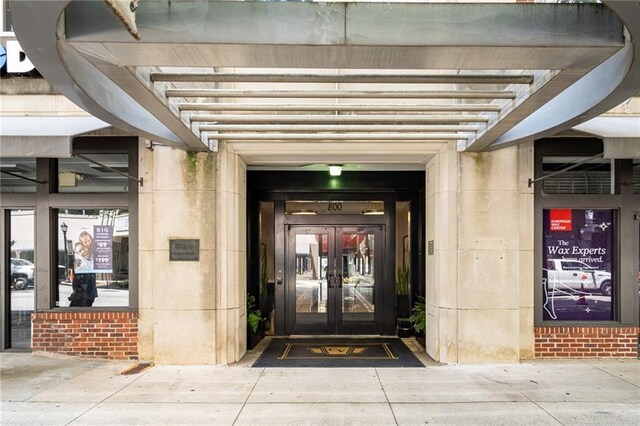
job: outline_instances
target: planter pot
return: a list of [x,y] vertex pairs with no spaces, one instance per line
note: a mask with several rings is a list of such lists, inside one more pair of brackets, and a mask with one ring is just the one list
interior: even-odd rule
[[264,326],[261,322],[256,333],[252,331],[254,330],[249,326],[247,326],[247,349],[250,350],[256,347],[261,340],[263,339],[264,335]]
[[415,337],[417,342],[424,347],[426,347],[425,336],[425,334],[416,334]]
[[405,337],[410,337],[413,333],[414,332],[412,324],[410,320],[406,319],[397,319],[396,322],[396,332],[397,336],[402,338]]
[[396,316],[398,318],[407,318],[410,314],[410,310],[409,295],[397,295]]

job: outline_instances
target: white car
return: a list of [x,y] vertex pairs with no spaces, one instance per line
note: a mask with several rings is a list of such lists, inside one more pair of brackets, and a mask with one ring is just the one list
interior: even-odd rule
[[31,262],[24,259],[14,258],[10,258],[11,268],[11,275],[13,287],[17,290],[22,290],[26,289],[28,285],[33,285],[34,269],[34,264]]
[[586,292],[593,291],[597,291],[606,296],[611,296],[612,292],[612,286],[611,273],[606,271],[598,270],[582,262],[574,260],[554,259],[547,259],[547,267],[543,269],[547,279],[547,291],[577,290]]

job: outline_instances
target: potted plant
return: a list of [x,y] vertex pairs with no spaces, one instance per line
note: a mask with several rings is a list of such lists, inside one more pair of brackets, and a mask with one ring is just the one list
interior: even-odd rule
[[397,269],[397,273],[395,285],[396,289],[397,303],[397,318],[407,318],[409,315],[409,311],[410,307],[409,302],[409,269],[407,265],[403,265]]
[[253,295],[247,294],[247,345],[248,349],[252,349],[261,341],[264,336],[264,331],[262,313],[256,306],[256,300]]
[[424,346],[425,346],[426,315],[426,306],[425,301],[423,297],[418,297],[418,299],[415,303],[411,311],[412,313],[409,318],[413,324],[417,341]]

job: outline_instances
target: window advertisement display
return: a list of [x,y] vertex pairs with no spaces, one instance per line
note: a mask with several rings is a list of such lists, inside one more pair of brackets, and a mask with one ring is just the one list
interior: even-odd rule
[[128,242],[129,238],[128,221],[128,211],[123,209],[100,209],[98,210],[65,210],[58,213],[59,235],[59,262],[64,272],[59,278],[58,306],[63,307],[119,306],[129,306],[128,255]]
[[614,278],[615,210],[571,209],[544,209],[543,214],[543,272],[542,277],[543,305],[543,319],[547,321],[609,321],[614,319],[612,299],[614,290]]

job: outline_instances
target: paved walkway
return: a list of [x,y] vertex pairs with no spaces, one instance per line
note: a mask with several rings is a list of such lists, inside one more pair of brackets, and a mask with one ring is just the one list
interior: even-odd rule
[[129,376],[119,374],[132,363],[43,357],[29,354],[0,353],[1,377],[0,425],[67,425],[179,424],[190,425],[301,425],[305,424],[400,425],[437,424],[520,425],[573,424],[640,425],[640,360],[569,361],[541,361],[513,365],[439,366],[432,364],[426,368],[303,369],[299,368],[265,369],[248,368],[250,359],[234,366],[155,366],[141,373]]

